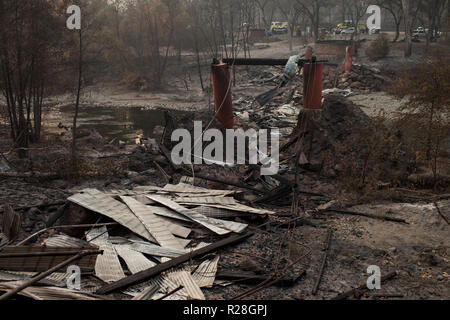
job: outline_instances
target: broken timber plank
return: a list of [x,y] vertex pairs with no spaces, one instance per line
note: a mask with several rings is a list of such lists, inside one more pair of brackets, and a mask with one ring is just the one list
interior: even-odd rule
[[163,272],[180,265],[183,263],[217,250],[218,250],[224,247],[239,243],[252,236],[254,233],[245,233],[247,234],[233,236],[222,240],[218,242],[183,255],[144,271],[138,273],[123,279],[111,284],[109,284],[101,288],[96,292],[99,294],[107,294],[120,289],[143,282]]

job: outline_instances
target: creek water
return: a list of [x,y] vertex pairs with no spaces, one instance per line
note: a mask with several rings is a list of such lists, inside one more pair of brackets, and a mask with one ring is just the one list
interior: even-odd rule
[[[83,129],[95,129],[103,136],[108,139],[115,139],[113,138],[125,139],[129,136],[134,135],[138,132],[142,134],[146,137],[154,137],[153,131],[156,126],[164,126],[165,122],[164,109],[154,109],[142,107],[118,107],[80,106],[78,118],[78,128]],[[53,107],[44,111],[43,116],[43,124],[48,131],[57,130],[60,123],[65,126],[71,127],[74,113],[74,106],[63,106],[61,107]],[[188,112],[182,111],[176,111],[170,110],[171,114],[182,114]]]

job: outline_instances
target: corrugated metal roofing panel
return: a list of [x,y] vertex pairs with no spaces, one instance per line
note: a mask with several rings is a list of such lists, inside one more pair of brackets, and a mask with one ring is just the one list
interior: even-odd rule
[[165,221],[153,213],[153,211],[145,205],[130,197],[125,197],[121,197],[121,198],[129,208],[137,217],[145,227],[150,233],[160,246],[167,248],[182,249],[183,247],[169,230],[168,222]]
[[68,200],[90,210],[110,218],[132,231],[150,241],[155,242],[155,240],[140,221],[131,211],[126,205],[99,191],[94,189],[87,189],[80,193],[69,197]]

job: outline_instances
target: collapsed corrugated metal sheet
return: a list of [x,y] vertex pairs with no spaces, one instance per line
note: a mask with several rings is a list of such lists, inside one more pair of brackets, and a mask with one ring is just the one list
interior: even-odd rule
[[233,205],[237,204],[236,200],[234,198],[228,197],[180,197],[175,199],[176,202],[181,204],[196,205],[216,204],[225,205]]
[[169,249],[148,243],[140,242],[132,242],[130,243],[122,245],[134,251],[136,251],[153,256],[159,257],[163,257],[174,258],[182,255],[186,253],[186,250],[181,250]]
[[207,288],[211,288],[214,284],[218,266],[219,256],[217,256],[211,260],[207,260],[201,263],[195,271],[192,276],[194,280],[200,288],[206,287]]
[[231,190],[213,190],[199,187],[188,184],[182,183],[177,184],[179,185],[173,185],[169,184],[165,186],[162,190],[167,192],[174,193],[182,194],[184,193],[191,194],[195,194],[198,196],[223,196],[234,195],[241,192],[239,192]]
[[[85,294],[72,290],[64,288],[50,287],[34,287],[27,287],[17,294],[28,297],[35,300],[96,300],[100,300],[100,298],[91,296],[89,294]],[[7,283],[0,283],[0,290],[14,289],[22,283],[20,282],[11,282]]]
[[133,297],[132,300],[151,300],[154,295],[159,291],[159,287],[156,285],[152,286],[149,286],[144,290]]
[[194,222],[190,219],[174,211],[169,208],[165,207],[151,206],[147,206],[156,214],[163,217],[174,219],[185,222],[191,223]]
[[242,215],[242,213],[240,212],[224,209],[212,207],[203,206],[200,206],[190,209],[193,210],[208,217],[215,218],[233,218]]
[[80,193],[69,197],[68,200],[90,210],[110,218],[132,231],[146,239],[152,242],[156,242],[156,241],[140,221],[131,211],[126,205],[114,199],[110,196],[108,196],[97,190],[93,189],[87,189]]
[[148,269],[155,266],[156,264],[148,259],[141,253],[124,246],[119,245],[115,245],[114,247],[119,256],[124,260],[128,268],[132,274]]
[[186,271],[176,271],[168,274],[167,277],[172,281],[178,285],[184,288],[180,290],[181,294],[186,295],[188,300],[206,300],[204,295],[200,288],[196,283],[190,273]]
[[[30,279],[37,274],[34,272],[26,272],[4,271],[0,271],[0,281],[22,281]],[[66,285],[66,281],[70,274],[64,273],[53,273],[42,280],[38,282],[38,283],[50,286],[62,287]]]
[[100,228],[94,229],[87,233],[86,236],[87,240],[90,241],[99,247],[100,250],[103,250],[103,254],[98,256],[95,265],[95,272],[96,276],[106,282],[112,282],[117,281],[125,277],[124,273],[116,252],[113,245],[108,242],[108,234],[105,227]]
[[192,211],[184,207],[169,199],[159,196],[154,195],[150,195],[149,198],[161,204],[170,208],[180,214],[202,225],[208,229],[220,235],[223,235],[231,233],[229,229],[224,228],[224,223],[222,222],[218,223],[218,221],[200,214],[194,211]]
[[161,216],[159,217],[168,223],[168,225],[169,231],[174,235],[178,237],[185,238],[186,238],[191,234],[192,230],[183,226],[182,224],[178,223],[178,222],[166,217]]
[[203,206],[207,206],[222,209],[246,213],[249,213],[261,215],[273,215],[274,213],[275,212],[269,210],[259,209],[251,207],[238,203],[231,205],[210,204],[202,204]]
[[55,235],[49,238],[44,241],[44,245],[48,247],[90,247],[94,248],[94,246],[88,242],[83,240],[65,235],[63,234],[59,234],[61,235]]
[[169,230],[168,223],[160,218],[152,212],[152,210],[143,204],[132,198],[123,196],[121,198],[125,203],[128,207],[136,216],[150,233],[157,243],[163,247],[176,249],[180,249],[185,248],[180,243]]
[[[152,279],[141,284],[139,284],[129,288],[122,292],[131,296],[136,297],[150,287],[156,286],[160,289],[152,296],[151,300],[156,300],[171,292],[179,287],[179,285],[169,279],[167,275],[160,275]],[[187,294],[183,292],[178,291],[167,297],[162,300],[188,300]]]
[[[0,269],[10,271],[19,271],[42,272],[47,270],[78,254],[83,248],[78,247],[74,248],[54,248],[44,247],[17,246],[13,247],[4,247],[0,253]],[[95,254],[81,258],[77,261],[77,265],[80,267],[81,271],[86,273],[93,272],[96,258]],[[8,254],[20,255],[27,254],[38,254],[41,256],[1,257]],[[85,248],[85,249],[92,250],[92,248]]]

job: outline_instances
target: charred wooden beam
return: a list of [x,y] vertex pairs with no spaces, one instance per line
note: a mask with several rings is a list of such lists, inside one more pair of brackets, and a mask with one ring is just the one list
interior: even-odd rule
[[102,254],[103,251],[83,251],[53,267],[31,279],[27,281],[21,285],[10,291],[1,296],[0,295],[0,300],[6,300],[12,297],[19,292],[28,287],[36,283],[45,278],[51,274],[58,271],[68,265],[86,256],[91,255]]
[[[221,279],[228,280],[234,283],[257,284],[261,283],[261,282],[265,281],[271,277],[270,275],[258,275],[250,273],[243,273],[239,271],[221,271],[216,274],[216,279]],[[297,279],[284,277],[275,284],[276,286],[287,287],[293,286],[296,283]]]
[[180,265],[186,262],[204,255],[215,251],[227,246],[233,245],[239,243],[252,236],[254,233],[245,233],[247,234],[233,236],[199,249],[193,251],[151,268],[132,275],[120,280],[102,287],[95,293],[100,294],[107,294],[117,290],[141,283],[163,272]]

